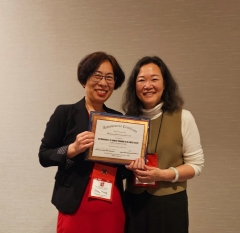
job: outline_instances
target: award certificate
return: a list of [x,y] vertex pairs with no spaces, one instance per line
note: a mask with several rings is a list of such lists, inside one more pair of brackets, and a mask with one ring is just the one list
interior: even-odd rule
[[90,147],[87,154],[86,159],[90,160],[121,164],[130,164],[134,160],[138,158],[145,158],[147,147],[148,137],[149,123],[149,119],[145,119],[112,114],[97,112],[90,112],[90,121],[89,130],[95,133],[94,145]]

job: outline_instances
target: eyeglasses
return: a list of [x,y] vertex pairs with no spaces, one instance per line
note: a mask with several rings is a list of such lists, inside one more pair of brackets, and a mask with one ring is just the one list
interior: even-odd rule
[[91,77],[91,81],[96,82],[100,82],[104,77],[105,79],[105,81],[109,84],[114,84],[116,82],[117,78],[118,77],[114,77],[116,76],[110,74],[108,75],[103,75],[99,73],[93,73]]

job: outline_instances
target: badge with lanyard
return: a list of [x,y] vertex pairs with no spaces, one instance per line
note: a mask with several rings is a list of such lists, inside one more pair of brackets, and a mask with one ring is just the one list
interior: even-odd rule
[[111,202],[112,202],[112,197],[114,184],[116,175],[117,169],[116,167],[106,165],[98,163],[95,163],[94,166],[91,178],[90,184],[90,188],[89,197],[99,199],[105,200]]
[[[162,114],[161,121],[159,127],[158,134],[155,147],[155,152],[153,153],[148,153],[146,157],[146,165],[148,166],[155,167],[157,168],[158,166],[157,155],[156,151],[159,138],[161,128],[163,117],[163,112]],[[153,187],[157,187],[157,181],[149,182],[140,182],[136,176],[134,174],[134,186],[138,186]]]

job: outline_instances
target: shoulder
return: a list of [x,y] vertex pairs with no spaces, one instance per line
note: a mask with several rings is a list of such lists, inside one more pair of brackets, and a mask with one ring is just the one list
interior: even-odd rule
[[61,112],[65,112],[71,110],[73,108],[74,104],[60,104],[62,105],[58,105],[55,110],[55,112],[58,112],[56,113]]
[[181,121],[182,123],[182,130],[183,132],[187,132],[188,130],[196,132],[198,131],[197,126],[195,119],[190,111],[183,109],[182,113],[182,117]]
[[58,105],[55,109],[53,113],[48,121],[46,125],[45,134],[44,132],[44,137],[42,140],[42,142],[48,145],[54,145],[54,146],[62,144],[60,142],[64,136],[68,120],[71,115],[72,104],[68,104],[70,105]]
[[68,115],[72,113],[73,108],[74,104],[61,104],[63,105],[58,105],[55,109],[53,115],[52,113],[52,117],[57,118],[61,118],[59,119],[67,117]]
[[74,110],[79,111],[83,111],[81,110],[86,109],[85,106],[85,100],[84,98],[79,101],[75,103],[71,104],[62,104],[57,106],[55,110],[55,113],[58,114],[69,113],[73,111]]
[[191,112],[185,109],[182,109],[175,111],[172,113],[167,112],[165,113],[171,117],[169,118],[175,119],[179,119],[179,120],[181,123],[182,127],[186,128],[191,127],[195,125],[196,125],[195,119],[194,118]]
[[195,123],[195,120],[192,114],[189,110],[183,109],[182,110],[182,121],[188,122],[189,121],[194,121]]
[[65,122],[73,116],[75,111],[75,104],[61,104],[56,107],[50,118],[50,122],[54,123],[55,121],[55,124],[59,124],[61,122]]

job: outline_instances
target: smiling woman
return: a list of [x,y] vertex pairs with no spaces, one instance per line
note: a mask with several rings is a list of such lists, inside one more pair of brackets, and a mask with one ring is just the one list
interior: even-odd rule
[[[55,184],[52,198],[52,202],[59,211],[58,217],[57,232],[60,233],[83,232],[88,233],[124,233],[125,214],[122,202],[123,192],[123,180],[125,177],[126,168],[122,166],[111,166],[100,164],[85,160],[84,152],[93,145],[94,137],[94,133],[88,131],[89,117],[89,111],[95,111],[106,112],[116,114],[122,114],[106,107],[104,103],[111,95],[114,90],[121,86],[125,79],[125,75],[114,57],[103,52],[97,52],[88,55],[82,59],[78,66],[78,80],[85,89],[86,97],[74,104],[64,105],[58,106],[48,122],[39,152],[39,161],[43,167],[57,166],[58,170],[55,177]],[[95,174],[95,167],[102,167],[106,170],[114,171],[115,176],[107,193],[110,196],[103,200],[102,197],[92,195],[92,193],[99,193],[100,188],[97,186],[98,178]],[[101,181],[101,187],[109,186],[108,182]],[[105,189],[101,188],[103,194]]]
[[[102,103],[106,101],[111,95],[114,89],[113,67],[109,61],[103,61],[96,70],[87,81],[85,85],[86,97],[87,98],[85,98],[88,110],[90,110],[103,111],[103,107]],[[113,77],[110,83],[109,82],[109,77]],[[106,77],[104,78],[106,79],[102,78],[102,77]]]
[[176,82],[173,78],[168,68],[160,58],[156,57],[145,57],[139,60],[135,66],[129,78],[122,106],[127,115],[138,116],[151,119],[146,163],[141,159],[132,162],[127,168],[132,171],[132,176],[127,178],[126,187],[127,215],[126,233],[162,233],[169,232],[188,233],[188,205],[186,189],[188,180],[201,173],[204,161],[202,148],[200,142],[200,136],[194,119],[192,115],[189,111],[182,109],[183,101],[179,93],[178,86]]
[[139,99],[143,104],[145,109],[150,109],[156,106],[161,98],[163,91],[165,87],[164,82],[160,69],[157,65],[156,65],[152,63],[144,65],[140,68],[140,70],[138,76],[136,80],[136,90],[137,96]]
[[86,93],[86,106],[89,111],[93,110],[94,111],[104,111],[103,107],[103,103],[110,97],[113,91],[121,86],[125,79],[124,74],[122,70],[114,57],[110,55],[106,55],[105,53],[98,52],[87,56],[79,63],[78,70],[78,79],[79,81],[85,89]]

